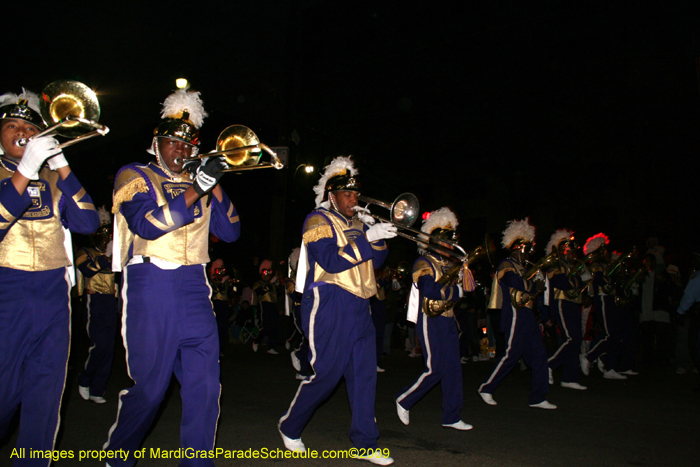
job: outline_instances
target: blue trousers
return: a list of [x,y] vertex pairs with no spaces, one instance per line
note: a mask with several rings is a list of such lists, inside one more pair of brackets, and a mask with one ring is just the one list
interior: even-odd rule
[[110,294],[87,294],[86,308],[87,314],[87,332],[91,342],[84,370],[78,377],[78,385],[85,387],[89,387],[91,396],[103,396],[106,388],[106,383],[110,375],[114,352],[115,337],[117,330],[118,318],[116,298]]
[[603,332],[598,335],[591,345],[586,357],[591,363],[600,357],[603,362],[606,369],[612,369],[616,366],[621,347],[622,331],[622,326],[621,317],[618,309],[614,304],[614,296],[596,296],[594,300],[593,310],[596,317],[601,325]]
[[[126,351],[127,370],[135,385],[120,392],[117,420],[110,430],[104,449],[134,451],[139,448],[156,415],[174,373],[181,385],[182,415],[180,430],[181,447],[197,450],[212,450],[214,446],[219,409],[220,384],[219,348],[216,320],[209,297],[211,293],[203,265],[183,266],[173,270],[163,270],[150,263],[128,265],[124,271],[122,293],[124,305],[122,320],[122,334]],[[214,459],[181,459],[179,466],[214,466]],[[109,461],[111,467],[133,466],[136,462],[131,453],[127,462],[113,459]]]
[[549,359],[549,368],[554,370],[561,366],[562,368],[562,382],[578,382],[580,377],[579,364],[579,357],[582,340],[582,320],[579,304],[566,300],[554,300],[553,306],[550,306],[550,314],[561,330],[561,337],[563,341],[561,345]]
[[302,320],[305,333],[308,337],[311,354],[311,365],[315,373],[301,383],[289,408],[280,420],[280,430],[289,438],[298,439],[317,407],[329,397],[341,379],[345,378],[352,415],[350,437],[356,449],[378,448],[377,440],[379,433],[375,420],[376,371],[375,332],[371,319],[369,301],[358,297],[334,285],[325,284],[305,291],[302,300]]
[[377,366],[379,366],[383,350],[383,345],[385,333],[386,321],[386,316],[387,312],[385,300],[376,300],[371,303],[371,311],[373,324],[375,328],[376,344],[376,358]]
[[502,310],[501,327],[505,333],[506,341],[506,347],[505,354],[497,364],[491,375],[479,388],[479,392],[493,394],[500,383],[522,356],[532,372],[531,392],[529,396],[529,404],[533,405],[544,401],[549,390],[548,377],[548,365],[546,351],[539,327],[532,310],[525,308],[517,309],[511,308],[511,310]]
[[407,411],[436,385],[440,382],[442,391],[442,424],[452,424],[461,420],[460,414],[463,403],[462,371],[460,357],[459,336],[455,318],[442,316],[428,317],[421,312],[415,328],[422,346],[425,365],[425,370],[413,383],[403,388],[396,396],[396,400]]
[[69,294],[70,288],[65,268],[46,271],[30,272],[0,267],[0,439],[4,436],[15,412],[20,405],[20,424],[16,447],[25,449],[28,458],[14,460],[13,466],[47,466],[50,462],[45,459],[29,459],[29,450],[53,450],[59,426],[61,401],[65,383],[70,344],[71,315]]
[[300,304],[293,307],[293,318],[295,326],[297,329],[300,336],[299,344],[295,350],[296,355],[300,362],[300,369],[299,373],[304,376],[309,376],[313,373],[309,361],[309,344],[305,334],[302,323],[301,308]]

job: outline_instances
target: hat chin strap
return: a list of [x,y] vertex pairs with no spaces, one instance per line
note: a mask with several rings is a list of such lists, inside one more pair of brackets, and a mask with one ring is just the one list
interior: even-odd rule
[[[180,178],[187,174],[182,173],[178,174],[171,171],[168,168],[160,153],[157,142],[158,136],[154,136],[152,144],[151,150],[156,156],[156,160],[157,164],[171,179],[180,180]],[[198,148],[194,146],[193,151],[193,157],[198,152]]]

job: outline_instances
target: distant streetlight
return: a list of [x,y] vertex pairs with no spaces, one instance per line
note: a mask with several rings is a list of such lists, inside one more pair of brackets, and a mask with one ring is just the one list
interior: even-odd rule
[[304,171],[308,174],[309,174],[313,173],[315,169],[313,165],[305,164],[299,164],[296,168],[293,175],[292,180],[293,181],[296,174],[301,167],[304,167]]
[[178,89],[188,89],[189,87],[189,83],[187,79],[183,78],[179,78],[177,79],[176,80],[176,85]]

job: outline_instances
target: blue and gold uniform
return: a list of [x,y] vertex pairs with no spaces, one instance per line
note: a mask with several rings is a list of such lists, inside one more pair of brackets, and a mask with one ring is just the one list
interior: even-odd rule
[[[3,155],[0,159],[0,356],[0,438],[4,434],[17,407],[21,404],[21,419],[17,447],[38,450],[53,450],[60,419],[59,415],[69,353],[71,312],[70,305],[71,280],[68,270],[72,263],[72,253],[68,254],[64,245],[70,234],[64,227],[81,234],[90,234],[98,228],[100,220],[90,197],[72,172],[64,179],[47,166],[40,170],[38,180],[32,180],[24,192],[19,194],[10,179],[17,169],[17,161]],[[14,465],[47,465],[44,459],[17,459]]]
[[[213,195],[209,206],[203,197],[188,208],[183,194],[192,184],[187,174],[179,176],[166,173],[158,164],[151,163],[147,165],[132,164],[121,169],[116,176],[113,207],[116,218],[115,241],[121,254],[117,259],[123,270],[122,297],[123,301],[122,334],[126,353],[128,374],[134,382],[133,387],[121,391],[117,420],[111,429],[104,449],[123,449],[133,453],[139,446],[155,417],[173,373],[180,380],[183,410],[181,428],[181,447],[202,450],[213,450],[219,409],[219,347],[216,320],[213,312],[205,266],[208,261],[208,240],[210,232],[226,243],[235,241],[240,235],[239,219],[234,206],[223,191],[221,202]],[[180,465],[214,465],[211,459],[184,459]],[[110,466],[133,466],[136,460],[130,456],[127,462],[112,459]]]
[[[388,252],[385,240],[380,240],[370,243],[364,234],[368,227],[356,218],[348,219],[336,211],[320,207],[307,217],[303,229],[303,241],[308,257],[308,272],[304,286],[301,308],[303,330],[309,341],[310,361],[314,374],[302,382],[288,410],[280,420],[280,431],[289,438],[298,439],[316,409],[334,390],[341,378],[345,377],[352,413],[350,436],[354,446],[359,449],[377,448],[378,431],[375,420],[376,371],[375,334],[370,313],[369,298],[376,293],[374,269],[382,265]],[[302,252],[300,263],[307,260]]]
[[83,371],[78,376],[78,383],[81,390],[81,396],[100,403],[104,401],[103,397],[111,370],[114,352],[114,344],[118,323],[115,278],[111,266],[111,260],[101,251],[93,247],[87,247],[79,249],[76,256],[76,265],[84,278],[84,291],[87,320],[86,330],[90,339],[90,347]]
[[421,305],[426,308],[428,300],[438,300],[452,303],[445,312],[438,316],[430,317],[423,312],[419,313],[416,325],[416,331],[423,350],[425,370],[414,382],[405,387],[397,394],[396,401],[404,410],[409,410],[436,385],[440,382],[442,393],[442,424],[446,426],[455,424],[461,421],[461,411],[463,403],[462,372],[460,359],[459,334],[453,310],[454,303],[459,299],[459,290],[457,286],[443,285],[438,282],[453,263],[433,253],[427,253],[415,262],[413,268],[413,287],[418,287]]

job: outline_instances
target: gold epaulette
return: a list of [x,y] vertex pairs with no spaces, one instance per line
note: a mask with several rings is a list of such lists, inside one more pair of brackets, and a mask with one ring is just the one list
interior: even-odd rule
[[308,218],[304,225],[303,242],[307,244],[326,238],[333,238],[333,231],[327,219],[322,214],[314,214]]
[[417,283],[421,276],[434,276],[434,271],[430,262],[423,258],[419,258],[414,265],[413,269],[412,278],[413,282]]
[[516,274],[520,275],[515,267],[511,265],[508,263],[510,265],[501,267],[497,272],[496,277],[499,280],[503,278],[505,274],[505,273],[510,271],[515,273]]
[[148,187],[145,179],[135,171],[127,169],[120,173],[115,183],[115,188],[113,198],[113,202],[112,213],[116,214],[119,212],[120,206],[123,202],[128,202],[134,197],[136,193],[148,193]]
[[596,262],[591,264],[591,268],[590,269],[591,273],[599,272],[603,272],[604,271],[604,267],[602,263]]

